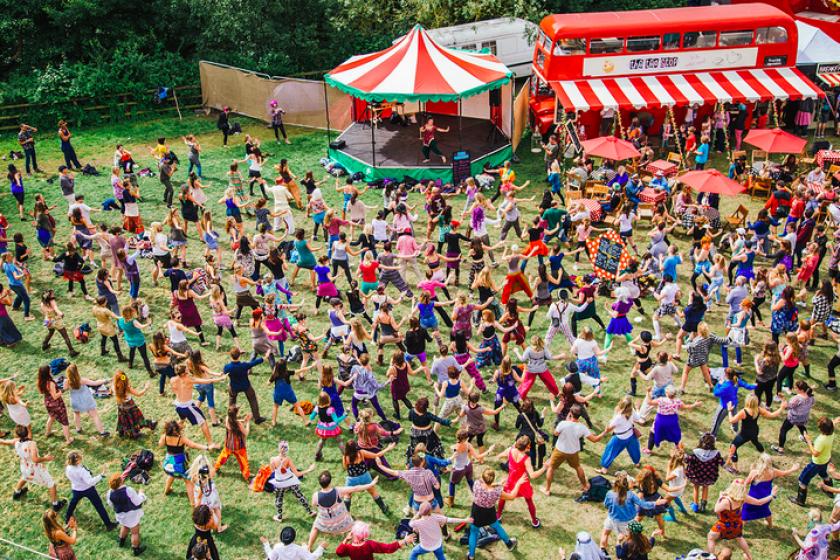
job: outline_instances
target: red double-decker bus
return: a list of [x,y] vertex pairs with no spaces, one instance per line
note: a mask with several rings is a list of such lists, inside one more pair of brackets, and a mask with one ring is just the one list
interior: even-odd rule
[[793,67],[796,59],[797,32],[794,20],[782,11],[766,4],[748,4],[632,11],[551,15],[542,19],[532,62],[533,72],[530,104],[536,127],[544,134],[556,123],[560,111],[578,114],[589,135],[596,131],[602,111],[638,112],[644,109],[652,116],[651,126],[657,129],[668,107],[681,108],[696,106],[712,110],[717,103],[752,103],[777,99],[797,99],[820,96],[820,90]]

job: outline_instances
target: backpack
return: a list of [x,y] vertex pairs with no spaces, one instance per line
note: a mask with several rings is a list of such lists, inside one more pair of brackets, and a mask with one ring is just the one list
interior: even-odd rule
[[98,176],[101,174],[98,171],[92,164],[88,163],[82,168],[81,172],[83,175]]
[[397,527],[395,531],[396,540],[400,540],[403,539],[410,534],[414,533],[414,531],[409,524],[410,519],[406,518],[402,518],[398,523]]
[[142,449],[134,453],[129,457],[123,460],[123,471],[122,475],[124,479],[128,479],[135,483],[145,485],[150,482],[150,477],[149,472],[154,464],[154,455],[152,451],[146,449]]
[[579,503],[587,501],[602,503],[603,502],[611,486],[608,480],[602,476],[598,475],[589,479],[590,486],[589,490],[574,500]]
[[[477,545],[479,548],[483,548],[501,539],[492,526],[478,527],[478,536]],[[459,538],[459,542],[463,545],[469,545],[469,535],[465,535]]]

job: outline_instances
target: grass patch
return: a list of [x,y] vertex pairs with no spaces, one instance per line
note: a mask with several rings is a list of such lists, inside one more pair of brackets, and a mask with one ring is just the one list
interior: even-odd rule
[[[181,121],[170,119],[76,131],[74,142],[82,163],[93,162],[102,173],[99,177],[77,177],[77,189],[93,207],[111,194],[108,174],[115,143],[123,143],[143,166],[153,166],[148,150],[158,136],[167,137],[184,164],[175,177],[180,182],[186,178],[186,152],[179,140],[182,134],[197,133],[203,147],[202,158],[209,202],[218,229],[222,230],[224,209],[216,203],[226,187],[225,173],[232,159],[244,157],[241,136],[232,138],[230,147],[224,149],[213,119],[189,117]],[[560,469],[555,478],[555,497],[536,497],[543,529],[532,530],[522,501],[509,506],[504,521],[507,531],[521,540],[516,558],[553,557],[558,546],[571,547],[576,531],[587,530],[597,537],[606,512],[600,504],[576,504],[571,500],[577,493],[577,481],[568,469]],[[229,462],[218,479],[225,521],[232,529],[215,539],[224,559],[261,559],[260,535],[276,538],[280,526],[272,521],[273,501],[268,495],[249,494],[235,464]],[[42,437],[46,414],[34,382],[38,365],[65,354],[56,340],[47,354],[39,350],[44,331],[40,321],[25,323],[18,312],[12,314],[25,340],[13,350],[0,349],[0,356],[7,364],[4,375],[17,374],[26,385],[35,436],[42,454],[56,454],[56,461],[48,466],[63,495],[69,495],[69,485],[62,473],[66,449],[60,436]],[[174,495],[163,497],[163,472],[155,467],[151,484],[143,489],[148,496],[142,528],[147,558],[182,558],[193,530],[183,485],[176,482]],[[37,550],[46,551],[47,544],[40,526],[40,515],[47,503],[45,490],[35,487],[21,503],[9,499],[18,475],[17,459],[9,449],[0,451],[6,465],[0,472],[0,535]],[[780,481],[782,498],[773,502],[775,529],[753,521],[744,529],[756,558],[783,558],[793,549],[788,530],[805,526],[807,511],[791,505],[785,498],[795,492],[795,477]],[[274,453],[278,439],[288,439],[295,462],[302,468],[312,462],[316,440],[312,428],[305,428],[289,409],[283,409],[279,427],[255,426],[247,444],[253,472]],[[244,121],[244,131],[264,138],[264,150],[273,154],[266,169],[286,157],[297,175],[311,168],[322,177],[316,161],[325,153],[325,133],[291,129],[292,145],[273,144],[271,132],[260,123]],[[72,447],[85,453],[85,464],[95,471],[117,472],[121,460],[140,447],[152,448],[160,461],[164,451],[156,447],[159,432],[134,443],[114,437],[102,440],[90,436],[94,427],[85,420],[85,432]],[[67,241],[71,227],[61,216],[65,206],[57,182],[49,182],[62,160],[57,138],[45,130],[38,137],[39,158],[46,175],[25,179],[28,208],[37,191],[58,207],[59,241]],[[594,402],[590,410],[597,427],[603,427],[612,415],[612,408],[628,387],[628,374],[634,360],[624,343],[618,341],[603,374],[609,377],[604,398]],[[104,553],[113,558],[129,558],[131,549],[117,549],[115,533],[105,533],[91,506],[84,502],[77,511],[80,539],[76,549],[79,559]],[[672,558],[704,543],[713,515],[679,516],[679,522],[668,524],[668,539],[655,548],[652,558]],[[33,286],[39,291],[55,287],[69,327],[91,320],[90,305],[79,297],[67,297],[65,283],[53,277],[52,264],[32,258]],[[708,428],[715,405],[695,372],[689,384],[689,399],[702,398],[704,406],[683,416],[684,444],[691,449],[700,431]],[[353,502],[353,516],[372,522],[375,539],[390,540],[398,518],[384,519],[370,498],[359,495]],[[167,284],[153,289],[149,276],[151,262],[144,259],[141,295],[152,306],[155,330],[163,328],[169,296]],[[526,195],[540,195],[545,184],[541,157],[522,148],[517,169],[521,181],[532,180]],[[162,188],[157,178],[141,180],[143,223],[164,219]],[[78,363],[83,377],[98,378],[113,375],[114,361],[98,357],[98,339],[83,348]],[[163,421],[173,418],[172,396],[158,397],[154,389],[137,401],[147,417]],[[13,198],[5,193],[0,199],[0,209],[10,219],[10,234],[22,231],[34,253],[39,253],[32,226],[18,221]],[[271,412],[272,388],[267,384],[268,366],[259,366],[252,375],[264,415]],[[299,541],[307,535],[311,524],[294,500],[286,500],[286,522],[298,529]],[[406,503],[406,487],[401,483],[381,483],[380,488],[391,510],[399,511]],[[814,374],[823,380],[825,365],[836,347],[820,339],[811,354]],[[502,416],[502,432],[488,432],[488,442],[503,447],[511,443],[514,415],[507,409]],[[838,415],[834,396],[818,388],[812,428],[818,415]],[[784,466],[808,461],[805,445],[793,437],[788,444],[788,455],[776,462]],[[328,446],[318,469],[330,469],[338,482],[344,475],[336,448]],[[742,202],[754,213],[761,204],[741,195],[722,200],[721,215],[731,213]],[[587,474],[593,475],[604,444],[588,444],[583,457]],[[113,398],[97,403],[108,429],[115,433],[116,411]],[[468,516],[470,498],[464,485],[460,486],[452,516]],[[767,447],[775,440],[780,421],[761,421],[761,439]],[[753,353],[770,336],[766,330],[756,330],[743,362],[751,365]],[[312,376],[295,387],[299,398],[315,401],[317,390]],[[725,316],[721,306],[706,315],[712,330],[722,335]],[[829,513],[832,501],[812,488],[809,503]],[[660,450],[652,457],[642,459],[664,472],[668,451]],[[412,378],[412,398],[431,393],[422,378]],[[0,553],[9,558],[27,558],[29,554],[0,543]],[[220,368],[225,362],[225,354],[206,349],[211,367]],[[547,392],[539,383],[531,393],[540,408],[547,404]],[[202,245],[192,238],[189,248],[190,262],[199,263]],[[743,447],[740,454],[743,469],[758,455],[752,447]],[[327,182],[324,191],[330,206],[339,207],[340,197]],[[326,324],[323,313],[309,322],[312,333],[322,333]],[[446,545],[446,553],[453,558],[467,554],[465,548],[452,542]],[[119,213],[95,213],[95,220],[117,225]],[[711,493],[712,501],[733,477],[724,473]],[[478,553],[484,557],[506,556],[500,544]],[[302,483],[307,496],[316,489],[316,477],[310,474]],[[391,455],[393,464],[401,464],[407,437]],[[548,324],[540,312],[531,331],[543,334]],[[718,447],[724,455],[732,434],[724,427]],[[145,383],[145,373],[138,367],[130,372],[136,386]],[[0,139],[3,154],[17,147],[13,137]],[[524,205],[523,225],[536,213],[536,203]],[[371,191],[363,197],[368,204],[380,204],[381,194]],[[613,468],[633,469],[627,456],[622,454]],[[217,407],[223,413],[228,401],[222,384]],[[454,429],[441,430],[446,447],[454,441]],[[671,237],[685,251],[690,246],[683,235]],[[683,285],[691,273],[687,263],[680,270]],[[206,321],[211,319],[206,301],[199,306]],[[649,315],[633,329],[651,328]],[[647,227],[638,227],[637,240],[646,239]],[[223,429],[213,428],[214,440],[222,441]],[[250,351],[246,328],[242,328],[242,343]],[[298,215],[297,221],[311,231],[311,222]],[[409,311],[404,303],[395,311],[398,318]],[[199,430],[187,429],[188,436],[200,441]],[[451,202],[456,210],[464,206],[461,198]],[[673,332],[673,323],[664,321],[665,332]],[[0,427],[10,429],[10,420],[3,418]],[[497,282],[501,283],[503,271],[496,269]],[[747,380],[753,379],[752,367],[747,368]],[[720,364],[719,355],[714,355],[712,366]],[[589,265],[581,263],[580,271],[590,271]],[[384,376],[384,368],[375,367],[377,375]],[[225,265],[230,263],[231,253],[226,251]],[[329,539],[331,551],[339,540]],[[423,204],[415,194],[410,202]],[[309,308],[315,299],[306,295]],[[655,528],[648,520],[645,531]],[[557,342],[554,351],[565,350]]]

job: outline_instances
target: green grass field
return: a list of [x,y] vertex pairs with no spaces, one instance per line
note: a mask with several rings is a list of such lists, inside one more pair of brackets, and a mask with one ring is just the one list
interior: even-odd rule
[[[103,174],[97,178],[78,176],[76,187],[93,207],[111,194],[108,174],[115,143],[124,143],[142,166],[154,166],[147,150],[158,136],[166,136],[184,164],[176,176],[179,183],[186,178],[186,153],[179,136],[195,132],[202,143],[204,173],[217,229],[222,230],[223,207],[214,204],[226,187],[225,171],[233,158],[243,158],[242,136],[232,137],[232,146],[224,150],[212,119],[188,118],[77,130],[74,143],[82,163],[92,162]],[[519,550],[509,554],[500,543],[478,554],[483,557],[555,558],[558,545],[571,549],[576,531],[587,530],[597,537],[606,513],[600,504],[577,504],[578,485],[572,472],[564,467],[556,473],[553,498],[537,495],[537,506],[544,527],[532,530],[521,499],[508,508],[503,522],[509,533],[519,539]],[[272,520],[274,500],[268,495],[249,493],[235,465],[229,462],[218,479],[225,521],[232,528],[215,539],[224,560],[262,558],[259,536],[276,539],[280,526]],[[69,496],[69,485],[62,473],[67,450],[59,432],[47,440],[43,437],[46,414],[34,382],[38,365],[65,354],[58,340],[46,354],[39,349],[45,331],[40,321],[24,322],[19,312],[12,314],[25,340],[14,349],[0,349],[0,358],[8,364],[0,377],[16,374],[27,387],[26,397],[34,420],[33,428],[41,453],[57,456],[49,467],[62,495]],[[148,487],[142,530],[147,558],[182,558],[193,529],[183,485],[176,482],[174,494],[163,497],[164,475],[157,464]],[[12,488],[19,476],[17,460],[10,448],[0,449],[0,536],[37,550],[47,551],[39,519],[47,504],[46,490],[34,487],[23,502],[11,501]],[[786,498],[795,493],[795,477],[781,481],[780,499],[773,503],[775,529],[758,522],[749,523],[745,531],[755,558],[780,559],[793,551],[790,528],[805,528],[807,510],[791,505]],[[274,453],[278,439],[289,439],[293,458],[301,469],[313,461],[315,436],[286,408],[277,427],[253,426],[247,445],[253,473]],[[247,123],[244,131],[262,137],[264,150],[272,154],[267,170],[283,156],[298,175],[311,168],[321,178],[317,160],[325,153],[325,133],[292,129],[292,145],[273,144],[272,132],[259,123]],[[93,425],[85,419],[85,430],[72,447],[85,453],[85,464],[94,471],[117,472],[122,459],[141,447],[152,448],[160,461],[164,450],[157,448],[158,432],[137,441],[92,438]],[[62,162],[57,139],[50,130],[38,135],[39,160],[47,174],[25,179],[28,209],[37,191],[58,207],[59,241],[66,241],[71,228],[61,215],[66,207],[56,182],[47,182]],[[92,507],[85,501],[77,511],[79,542],[76,547],[78,558],[129,558],[132,551],[116,547],[116,533],[105,533]],[[609,378],[603,399],[594,401],[590,411],[598,429],[606,424],[619,397],[624,394],[633,360],[624,343],[617,341],[603,374]],[[707,514],[683,516],[667,526],[668,539],[654,549],[651,558],[672,558],[704,543],[714,517]],[[51,263],[43,263],[37,256],[32,259],[33,287],[39,292],[54,287],[69,327],[92,319],[87,301],[66,296],[66,284],[53,276]],[[683,416],[684,444],[693,448],[700,431],[708,427],[715,405],[695,371],[689,383],[688,400],[703,399],[703,406]],[[384,518],[369,497],[360,496],[353,500],[353,516],[372,522],[376,539],[392,539],[398,517]],[[144,260],[141,296],[152,306],[155,330],[163,328],[168,300],[168,283],[153,289],[148,273],[152,261]],[[113,360],[99,357],[97,336],[77,360],[82,375],[91,378],[110,377],[115,370]],[[524,161],[516,167],[521,181],[532,180],[526,195],[541,194],[544,184],[541,155],[530,154],[525,143],[519,153]],[[141,179],[143,220],[146,226],[164,216],[159,179]],[[163,422],[174,417],[171,395],[159,397],[154,387],[138,402],[147,417]],[[10,220],[10,233],[23,232],[35,255],[40,254],[31,224],[18,221],[14,201],[4,186],[0,209]],[[268,365],[257,367],[252,378],[264,413],[271,413],[273,391],[267,384]],[[812,352],[814,377],[824,382],[826,364],[835,345],[819,338]],[[304,542],[311,525],[298,504],[286,499],[286,522],[297,529]],[[401,511],[407,494],[404,484],[384,482],[379,485],[392,511]],[[502,448],[511,443],[514,414],[507,409],[502,416],[502,432],[488,432],[489,441]],[[819,415],[839,415],[834,395],[818,388],[812,426]],[[807,461],[805,445],[793,436],[787,444],[788,455],[777,460],[779,467]],[[336,446],[328,446],[318,470],[329,469],[338,482],[344,478]],[[593,475],[605,443],[587,445],[583,458],[588,476]],[[113,398],[97,402],[107,427],[115,433],[116,412]],[[742,196],[723,199],[721,214],[726,215],[743,202],[755,213],[760,204]],[[465,485],[460,485],[452,516],[467,516],[470,499]],[[743,363],[752,364],[752,354],[770,335],[765,329],[755,330]],[[781,421],[763,421],[761,439],[767,447],[775,441]],[[300,399],[316,400],[314,374],[295,388]],[[828,515],[832,501],[812,488],[808,502]],[[0,557],[22,559],[35,556],[0,541]],[[723,306],[706,315],[713,332],[723,335]],[[665,470],[668,449],[661,449],[643,461]],[[224,365],[226,354],[207,348],[205,354],[214,369]],[[467,549],[451,541],[445,548],[449,558],[464,558]],[[413,378],[412,398],[431,393],[422,378]],[[758,453],[750,446],[741,449],[741,468],[747,468]],[[531,394],[540,407],[547,404],[547,392],[539,383]],[[120,215],[116,212],[94,214],[94,219],[117,225]],[[710,496],[712,502],[733,476],[724,472]],[[13,136],[0,137],[0,153],[18,148]],[[193,239],[189,247],[191,263],[200,262],[201,244]],[[134,385],[141,386],[148,378],[138,366],[130,372]],[[329,181],[324,191],[329,203],[339,208],[340,202]],[[323,333],[324,313],[309,323],[312,333]],[[718,447],[724,455],[732,433],[724,427]],[[625,453],[614,463],[613,470],[633,467]],[[304,491],[309,496],[317,484],[312,474],[303,481]],[[545,333],[546,321],[541,312],[531,332]],[[222,413],[227,403],[225,383],[220,387],[218,409]],[[391,462],[399,465],[407,440],[405,435]],[[445,446],[453,443],[455,428],[441,430]],[[381,194],[369,191],[364,198],[370,204],[380,204]],[[523,224],[535,214],[536,203],[526,205]],[[649,313],[634,329],[651,328]],[[680,270],[683,284],[691,273],[687,263]],[[637,239],[646,239],[647,225],[638,227]],[[206,321],[211,317],[205,301],[199,306]],[[188,436],[201,442],[198,429],[187,429]],[[213,428],[215,441],[223,440],[223,428]],[[297,221],[311,231],[311,222],[299,215]],[[409,311],[405,303],[395,311],[398,318]],[[673,238],[685,249],[686,237],[677,234]],[[9,418],[1,419],[0,428],[11,429]],[[666,332],[674,332],[672,321],[663,321]],[[451,203],[459,211],[464,202],[460,197]],[[720,355],[712,355],[712,366],[720,365]],[[247,351],[250,345],[246,334],[241,339]],[[747,368],[747,380],[754,379],[752,368]],[[656,526],[648,519],[646,533]],[[501,285],[501,269],[496,269],[497,281]],[[390,414],[389,397],[382,402]],[[330,551],[339,540],[329,539]],[[566,350],[556,341],[554,351]],[[307,308],[315,299],[307,295]],[[232,255],[226,250],[226,266]]]

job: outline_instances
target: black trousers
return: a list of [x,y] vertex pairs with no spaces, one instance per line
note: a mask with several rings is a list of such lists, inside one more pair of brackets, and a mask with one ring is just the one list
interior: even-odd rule
[[65,522],[72,517],[79,502],[84,498],[89,500],[99,515],[103,523],[107,526],[112,525],[114,522],[110,519],[102,501],[95,487],[91,487],[86,490],[82,491],[73,490],[67,508],[65,515]]
[[287,135],[284,124],[281,120],[271,125],[272,126],[276,140],[279,141],[281,133],[284,140],[287,139]]
[[259,408],[259,405],[256,394],[252,386],[249,386],[248,388],[242,391],[235,391],[230,388],[229,395],[229,405],[235,405],[237,398],[240,393],[244,393],[247,399],[255,420],[261,420],[262,418]]

